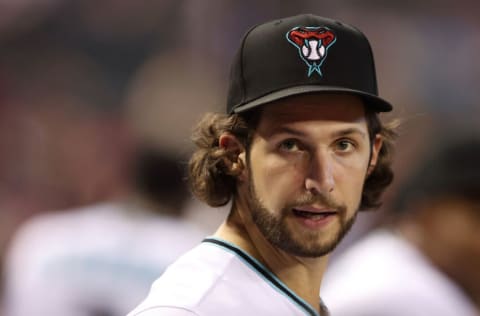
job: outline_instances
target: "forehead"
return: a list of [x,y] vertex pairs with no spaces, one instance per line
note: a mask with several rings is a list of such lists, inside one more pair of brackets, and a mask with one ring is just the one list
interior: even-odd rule
[[309,94],[305,95],[295,96],[276,101],[265,105],[262,111],[259,124],[265,126],[299,122],[313,122],[344,123],[360,124],[365,123],[365,111],[364,104],[361,98],[356,96],[343,94]]

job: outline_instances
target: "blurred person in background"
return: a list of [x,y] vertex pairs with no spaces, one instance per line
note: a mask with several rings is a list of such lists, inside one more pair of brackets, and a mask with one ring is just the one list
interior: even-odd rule
[[424,316],[428,315],[449,316],[480,316],[480,147],[480,138],[471,132],[467,137],[448,141],[448,137],[435,137],[442,140],[442,145],[428,149],[428,153],[418,167],[404,183],[398,194],[389,223],[369,233],[331,263],[322,288],[325,298],[335,316]]
[[199,228],[186,222],[181,218],[188,196],[183,180],[183,172],[175,157],[147,150],[138,154],[135,170],[136,191],[128,198],[116,201],[108,201],[78,208],[41,214],[33,217],[20,227],[13,239],[5,263],[5,310],[7,316],[40,315],[99,316],[124,314],[139,302],[146,294],[150,285],[178,255],[199,242],[205,235]]
[[[131,155],[130,184],[126,194],[116,198],[105,199],[101,202],[71,209],[59,210],[35,216],[22,225],[13,239],[5,262],[5,298],[6,316],[38,315],[98,316],[127,314],[146,295],[151,284],[178,255],[199,243],[206,234],[202,227],[192,224],[183,217],[192,203],[184,181],[184,161],[192,120],[196,120],[196,111],[202,111],[201,105],[194,110],[190,106],[197,102],[205,106],[204,110],[213,106],[217,97],[214,71],[201,68],[203,63],[188,60],[185,56],[179,60],[180,53],[173,52],[148,59],[132,79],[125,99],[124,118],[131,149],[124,155]],[[189,86],[189,94],[182,93],[183,85]],[[111,135],[111,141],[115,141],[116,135]],[[82,171],[88,173],[90,169],[86,168]]]
[[[161,148],[165,151],[175,153],[185,164],[192,150],[191,133],[192,128],[203,113],[207,111],[218,110],[219,106],[224,98],[224,87],[214,61],[205,57],[199,60],[197,55],[181,49],[172,49],[157,56],[155,55],[148,59],[144,63],[137,71],[130,84],[126,98],[126,116],[135,141],[143,147]],[[206,230],[213,231],[223,219],[222,209],[207,207],[194,198],[188,200],[184,215],[189,221],[194,222]],[[188,86],[188,93],[184,90]]]
[[38,46],[37,42],[24,42],[21,50],[14,47],[5,48],[0,56],[0,66],[3,86],[2,103],[0,109],[0,210],[0,258],[4,255],[5,247],[16,227],[31,215],[48,210],[54,210],[83,205],[110,198],[122,196],[127,191],[128,140],[115,97],[101,68],[84,54],[56,45],[40,35],[38,39],[43,45]]
[[[103,201],[119,200],[130,194],[133,178],[129,173],[132,147],[129,132],[125,127],[121,104],[125,87],[135,69],[157,48],[161,48],[158,31],[171,24],[163,17],[176,18],[176,1],[164,1],[146,4],[109,2],[48,0],[44,1],[25,1],[5,0],[0,3],[0,84],[2,89],[0,97],[0,245],[0,257],[2,266],[7,246],[18,226],[30,217],[48,211],[63,211]],[[159,156],[168,163],[177,156],[162,152],[146,156]]]

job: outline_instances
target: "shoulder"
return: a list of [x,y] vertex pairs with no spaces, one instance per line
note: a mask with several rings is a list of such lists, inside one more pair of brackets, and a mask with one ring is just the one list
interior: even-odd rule
[[168,307],[174,307],[182,311],[192,311],[201,303],[208,302],[211,298],[215,288],[223,281],[223,277],[230,269],[235,259],[232,255],[224,251],[220,251],[210,244],[202,243],[180,257],[171,265],[167,269],[160,278],[154,282],[147,297],[131,315],[142,314],[151,311],[162,311]]
[[[204,242],[181,257],[165,271],[163,275],[152,285],[150,293],[144,301],[134,310],[133,315],[151,310],[161,310],[167,307],[174,307],[202,315],[245,315],[245,313],[264,314],[265,308],[283,311],[287,308],[295,309],[282,294],[274,290],[271,285],[262,278],[255,270],[250,267],[236,254],[214,244]],[[279,303],[274,307],[265,303],[265,301],[276,301]]]

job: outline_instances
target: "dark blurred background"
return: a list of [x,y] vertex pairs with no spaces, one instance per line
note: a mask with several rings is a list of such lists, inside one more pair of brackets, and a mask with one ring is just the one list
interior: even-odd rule
[[387,208],[395,187],[406,174],[418,155],[428,152],[430,142],[440,130],[456,134],[467,128],[478,131],[480,66],[477,59],[480,54],[480,3],[472,0],[403,1],[353,0],[322,1],[304,0],[291,1],[255,0],[170,1],[58,0],[0,0],[0,258],[4,255],[8,242],[20,224],[34,214],[74,207],[123,196],[130,192],[128,168],[138,142],[184,160],[190,151],[189,134],[192,125],[205,110],[223,110],[230,61],[244,32],[251,26],[269,19],[307,12],[334,18],[356,25],[369,37],[375,54],[380,94],[395,105],[394,112],[385,116],[385,121],[399,117],[402,121],[395,165],[397,176],[393,187],[385,196]]

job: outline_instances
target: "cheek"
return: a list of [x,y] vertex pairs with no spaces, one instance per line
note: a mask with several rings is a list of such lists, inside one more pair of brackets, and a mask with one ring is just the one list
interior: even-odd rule
[[303,181],[302,173],[298,171],[298,168],[294,165],[286,165],[274,162],[268,163],[268,159],[264,159],[263,163],[259,163],[257,168],[253,169],[253,178],[256,186],[263,185],[266,191],[272,193],[279,190],[284,191],[295,190]]
[[287,162],[274,155],[262,155],[262,159],[258,156],[254,156],[252,152],[251,163],[251,175],[257,195],[265,203],[276,204],[278,205],[270,205],[273,207],[281,206],[285,201],[294,197],[303,185],[304,179],[304,174],[302,171],[304,168],[301,158],[297,161],[291,161]]
[[335,182],[335,187],[337,192],[341,197],[345,204],[351,208],[356,208],[360,202],[361,198],[366,175],[366,171],[367,167],[365,163],[355,165],[351,165],[347,168],[344,166],[339,166],[336,171]]

